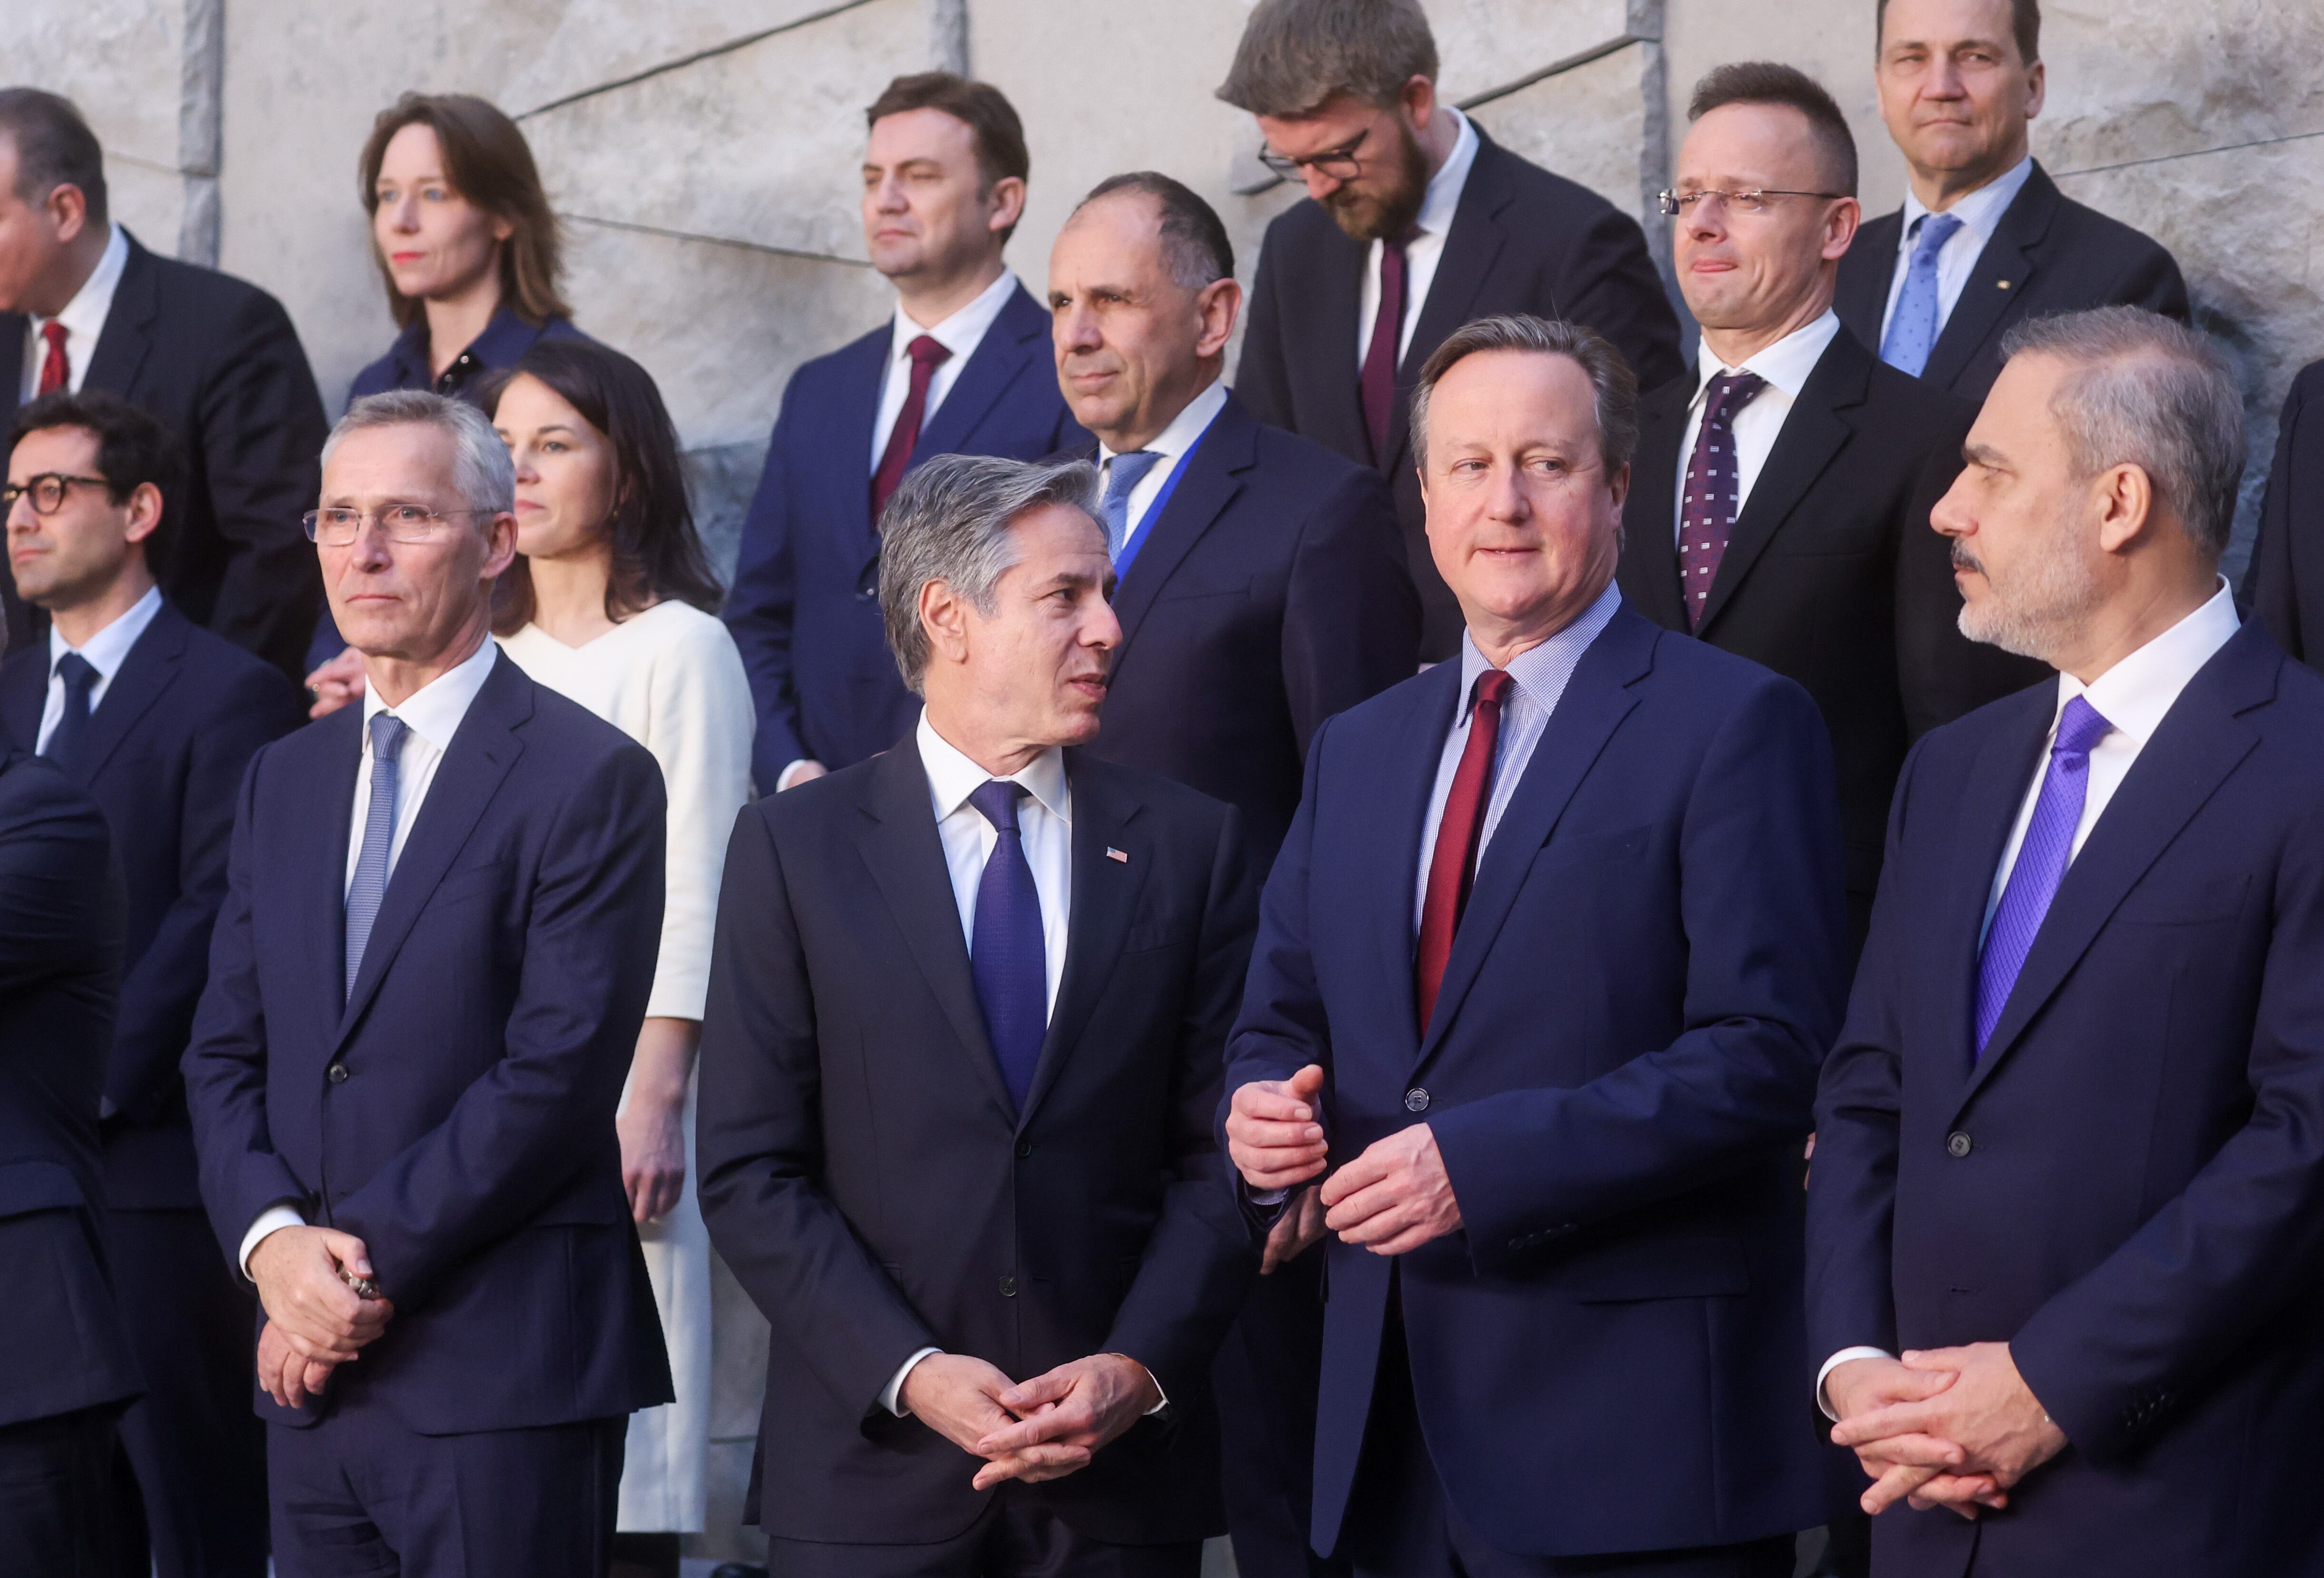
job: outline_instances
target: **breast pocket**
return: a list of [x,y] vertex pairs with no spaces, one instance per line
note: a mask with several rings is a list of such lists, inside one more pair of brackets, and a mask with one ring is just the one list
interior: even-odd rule
[[2167,888],[2143,884],[2126,896],[2116,914],[2117,921],[2141,927],[2188,927],[2236,918],[2242,912],[2250,885],[2249,872],[2227,873],[2190,885],[2177,885]]
[[428,900],[427,909],[442,909],[482,900],[491,901],[507,891],[512,880],[510,872],[497,863],[459,869],[448,873],[438,884]]

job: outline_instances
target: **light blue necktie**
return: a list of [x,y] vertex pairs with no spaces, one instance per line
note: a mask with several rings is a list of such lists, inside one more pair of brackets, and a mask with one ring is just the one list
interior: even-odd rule
[[345,935],[345,993],[350,998],[364,953],[383,897],[397,816],[400,748],[409,726],[392,714],[382,712],[369,721],[374,761],[363,840],[346,899]]
[[1881,360],[1915,377],[1923,374],[1939,333],[1938,256],[1945,244],[1961,227],[1960,218],[1950,214],[1925,215],[1917,222],[1918,238],[1881,347]]
[[1163,457],[1159,453],[1143,450],[1115,455],[1108,466],[1108,481],[1102,502],[1110,556],[1118,560],[1129,539],[1130,523],[1128,517],[1130,496],[1137,485]]

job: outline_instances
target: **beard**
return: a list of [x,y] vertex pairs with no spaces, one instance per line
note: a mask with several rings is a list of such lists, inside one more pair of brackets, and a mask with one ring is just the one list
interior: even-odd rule
[[1390,178],[1389,189],[1383,192],[1360,191],[1351,184],[1342,186],[1320,201],[1344,235],[1362,243],[1404,236],[1412,229],[1425,198],[1428,174],[1426,157],[1410,126],[1400,116],[1391,120],[1397,142],[1393,172],[1384,168],[1380,173]]
[[2104,600],[2103,588],[2087,561],[2077,550],[2073,532],[2059,529],[2005,577],[1997,578],[1957,540],[1951,553],[1954,567],[1972,568],[1987,578],[1988,593],[1983,599],[1965,603],[1957,623],[1966,638],[2018,655],[2054,664],[2054,656],[2070,645]]

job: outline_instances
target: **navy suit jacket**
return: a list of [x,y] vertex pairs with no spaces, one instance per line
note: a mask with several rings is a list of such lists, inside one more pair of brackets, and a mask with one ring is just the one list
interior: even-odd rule
[[[1264,878],[1297,806],[1306,746],[1324,719],[1411,676],[1416,665],[1419,614],[1389,492],[1379,475],[1293,434],[1259,423],[1231,393],[1195,449],[1111,600],[1123,633],[1111,668],[1102,732],[1088,753],[1171,777],[1240,808],[1254,868]],[[1072,457],[1094,461],[1093,442]]]
[[125,1400],[143,1389],[106,1267],[97,1223],[103,1200],[97,1139],[97,1111],[121,957],[122,900],[104,817],[84,791],[0,734],[0,1273],[8,1292],[0,1301],[0,1427]]
[[[244,771],[258,748],[300,725],[305,713],[300,696],[277,670],[192,623],[166,600],[117,669],[91,718],[87,747],[60,770],[95,798],[108,823],[126,887],[127,918],[118,1015],[105,1078],[104,1167],[109,1208],[199,1209],[198,1169],[180,1066],[208,974],[211,933],[226,891],[227,855],[236,797]],[[0,664],[0,722],[18,741],[35,742],[50,682],[46,639]]]
[[[743,525],[736,572],[724,613],[749,675],[758,717],[752,763],[760,792],[771,793],[784,767],[805,757],[836,770],[882,751],[914,725],[920,704],[904,687],[886,643],[877,597],[879,540],[871,511],[871,453],[893,324],[887,322],[840,350],[802,365],[787,387],[759,484]],[[1019,285],[918,436],[911,464],[950,452],[1035,460],[1088,439],[1066,409],[1056,377],[1047,309]]]
[[2246,1578],[2324,1571],[2324,1452],[2313,1426],[2324,1408],[2324,679],[2287,659],[2250,623],[2195,676],[2145,746],[2067,872],[1981,1059],[1972,1054],[1980,926],[2006,840],[2043,755],[2057,692],[2050,683],[1994,704],[1923,738],[1900,780],[1879,898],[1844,1033],[1822,1077],[1810,1196],[1812,1356],[1863,1343],[1896,1351],[2006,1340],[2024,1379],[2072,1444],[1976,1523],[1898,1507],[1875,1522],[1880,1571],[1907,1578],[1974,1571],[1999,1578],[2068,1572]]
[[2324,660],[2324,360],[2305,367],[2294,379],[2281,413],[2278,438],[2242,597],[2286,653],[2315,666]]
[[1805,1407],[1799,1158],[1819,1064],[1839,1021],[1846,973],[1841,862],[1829,747],[1815,706],[1797,686],[1741,659],[1658,629],[1625,606],[1584,653],[1480,861],[1430,1025],[1416,1026],[1415,906],[1423,820],[1461,688],[1458,665],[1443,664],[1331,721],[1311,746],[1305,798],[1266,890],[1248,994],[1230,1047],[1227,1090],[1321,1063],[1333,1165],[1416,1122],[1433,1128],[1465,1227],[1394,1260],[1331,1241],[1312,1538],[1327,1554],[1340,1536],[1365,1431],[1395,1269],[1428,1453],[1454,1509],[1490,1547],[1564,1556],[1740,1542],[1812,1526],[1822,1518],[1821,1448]]
[[[352,1393],[380,1399],[410,1428],[429,1435],[542,1426],[622,1415],[672,1397],[658,1317],[622,1183],[613,1118],[648,1001],[662,915],[665,798],[654,759],[611,725],[531,680],[501,656],[450,743],[393,871],[351,992],[344,985],[345,882],[363,710],[352,706],[260,751],[244,784],[210,973],[184,1066],[210,1218],[229,1259],[259,1213],[279,1203],[362,1239],[395,1313],[386,1333],[335,1376],[321,1407]],[[259,1394],[260,1414],[284,1424],[312,1424],[318,1408],[287,1413]]]
[[1084,1536],[1126,1546],[1189,1541],[1224,1532],[1210,1361],[1248,1290],[1259,1260],[1217,1176],[1210,1119],[1219,1100],[1222,1047],[1249,956],[1255,903],[1234,810],[1165,780],[1068,751],[1073,861],[1069,939],[1057,999],[1024,1107],[1018,1111],[990,1048],[920,753],[909,736],[877,758],[742,809],[726,862],[702,1050],[701,1196],[713,1242],[771,1324],[754,1516],[771,1536],[842,1544],[944,1541],[964,1531],[991,1500],[970,1488],[975,1461],[918,1419],[891,1416],[878,1400],[900,1364],[924,1345],[981,1357],[1019,1380],[1102,1351],[1144,1363],[1171,1404],[1102,1449],[1087,1469],[1026,1490]]

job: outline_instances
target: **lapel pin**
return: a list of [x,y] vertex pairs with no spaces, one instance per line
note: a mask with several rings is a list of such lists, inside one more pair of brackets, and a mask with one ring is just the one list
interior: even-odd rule
[[1109,859],[1119,863],[1127,863],[1129,859],[1127,853],[1118,848],[1109,846],[1104,850],[1105,856]]
[[2006,291],[2011,288],[2011,281],[2005,279],[1997,281],[1997,288]]

